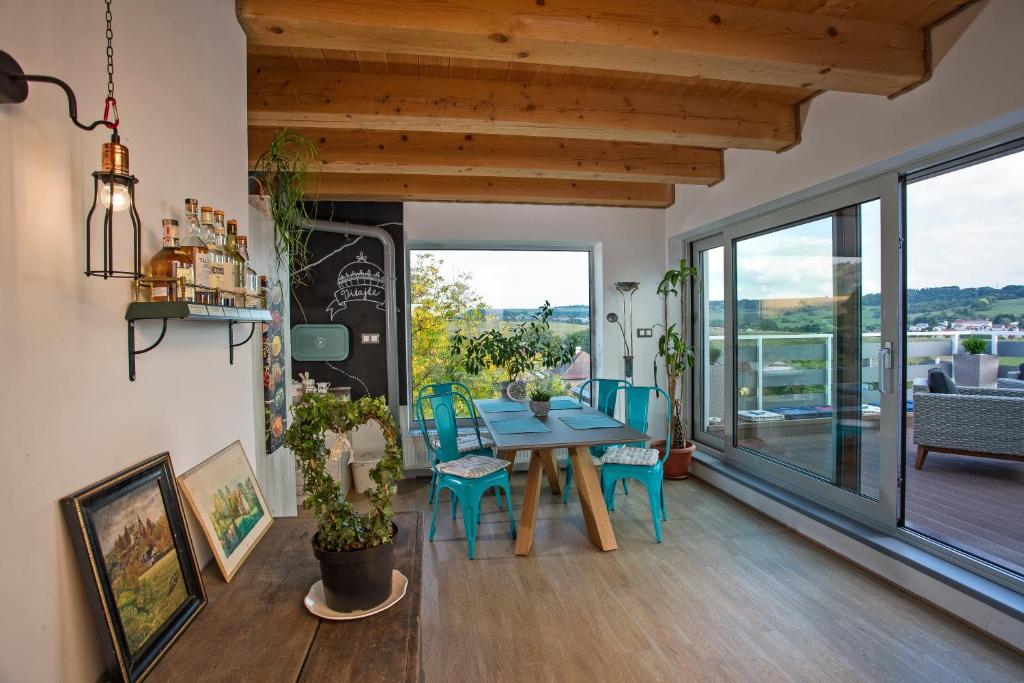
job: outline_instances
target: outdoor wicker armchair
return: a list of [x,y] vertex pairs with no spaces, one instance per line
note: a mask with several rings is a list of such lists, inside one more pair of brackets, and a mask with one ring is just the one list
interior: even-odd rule
[[934,451],[971,456],[1024,461],[1024,439],[1021,434],[1024,427],[1024,389],[962,387],[954,394],[917,392],[914,396],[914,442],[917,446],[916,469],[922,469],[929,452]]

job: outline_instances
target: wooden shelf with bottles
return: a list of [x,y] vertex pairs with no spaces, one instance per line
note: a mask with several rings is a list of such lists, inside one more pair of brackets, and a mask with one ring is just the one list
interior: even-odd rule
[[[147,277],[138,279],[135,288],[135,300],[129,304],[125,316],[128,327],[128,365],[130,382],[136,379],[135,359],[138,355],[149,352],[159,346],[166,334],[168,321],[173,319],[192,322],[227,323],[228,335],[229,365],[234,363],[234,349],[249,342],[255,331],[257,324],[271,322],[271,314],[265,307],[265,299],[262,294],[256,297],[243,291],[211,289],[189,284],[188,288],[201,295],[205,294],[212,300],[221,301],[226,293],[237,301],[256,304],[257,307],[226,306],[188,301],[141,301],[141,291],[167,279]],[[136,348],[135,325],[139,320],[160,320],[162,324],[159,336],[151,345],[141,349]],[[234,325],[247,323],[251,325],[248,335],[240,341],[235,342]],[[185,291],[186,285],[181,281],[179,291]]]

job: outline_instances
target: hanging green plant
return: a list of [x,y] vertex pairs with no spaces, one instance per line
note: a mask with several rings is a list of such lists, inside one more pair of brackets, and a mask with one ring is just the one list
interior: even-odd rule
[[295,131],[285,128],[276,132],[268,148],[257,159],[254,165],[254,176],[262,186],[270,201],[271,216],[274,223],[274,248],[279,264],[289,264],[293,275],[293,282],[301,277],[308,255],[307,245],[310,233],[305,227],[311,219],[305,208],[304,200],[310,196],[317,180],[321,161],[319,150],[309,139]]

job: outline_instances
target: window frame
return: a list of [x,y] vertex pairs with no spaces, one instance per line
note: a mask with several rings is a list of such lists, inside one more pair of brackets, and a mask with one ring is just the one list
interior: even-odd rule
[[[600,345],[601,340],[596,322],[596,284],[598,280],[595,253],[598,245],[590,242],[494,242],[471,240],[406,240],[404,253],[406,272],[411,281],[412,252],[475,251],[515,251],[583,252],[587,253],[590,330],[590,377],[597,377]],[[405,367],[409,381],[407,385],[409,412],[408,418],[410,431],[418,429],[415,417],[415,394],[412,371],[412,303],[411,286],[406,286],[405,312],[406,348]],[[461,427],[473,426],[470,418],[459,418],[456,423]],[[426,420],[428,429],[434,427],[434,420]]]
[[[690,286],[686,314],[695,352],[696,361],[692,373],[687,374],[686,394],[691,410],[692,437],[694,441],[721,451],[725,444],[724,431],[722,436],[712,434],[704,430],[705,380],[705,366],[706,350],[704,346],[704,314],[702,286],[706,275],[701,253],[718,248],[723,248],[723,288],[724,284],[724,235],[721,233],[687,243],[688,262],[698,268],[699,281],[690,280]],[[727,415],[722,415],[724,429]],[[723,412],[728,401],[723,399]],[[723,366],[724,364],[724,341],[723,343]],[[723,336],[725,332],[723,324]]]

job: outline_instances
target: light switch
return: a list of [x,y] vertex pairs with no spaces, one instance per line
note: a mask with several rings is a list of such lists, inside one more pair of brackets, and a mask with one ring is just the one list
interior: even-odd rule
[[653,337],[653,328],[637,328],[637,338],[649,338]]
[[361,333],[361,344],[380,344],[380,333]]

